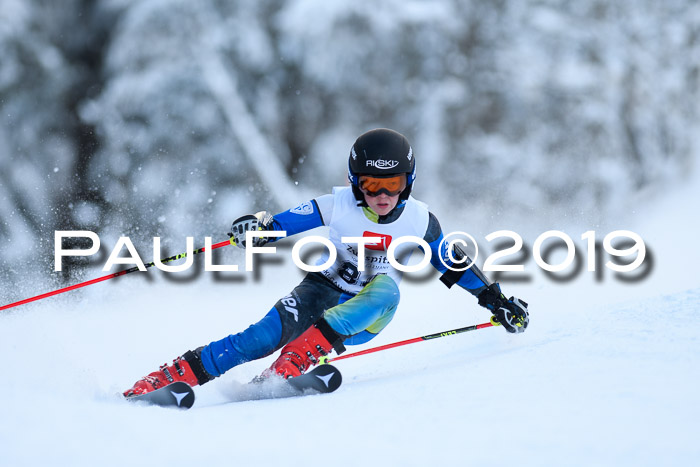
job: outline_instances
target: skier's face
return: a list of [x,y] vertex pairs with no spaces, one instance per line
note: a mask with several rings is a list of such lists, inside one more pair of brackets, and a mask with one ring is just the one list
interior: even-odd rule
[[396,206],[398,202],[400,195],[390,196],[384,193],[382,193],[377,196],[369,196],[365,194],[364,198],[368,206],[377,214],[381,216],[385,215],[392,211]]

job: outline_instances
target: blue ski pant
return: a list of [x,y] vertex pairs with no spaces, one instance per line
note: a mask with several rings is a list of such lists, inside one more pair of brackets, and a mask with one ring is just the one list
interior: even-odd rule
[[365,343],[377,335],[392,319],[399,303],[400,296],[398,287],[393,279],[385,275],[378,275],[356,295],[347,294],[335,286],[319,273],[310,273],[304,279],[290,294],[280,299],[268,313],[259,321],[240,333],[229,335],[202,348],[200,355],[206,371],[214,376],[219,376],[238,364],[268,356],[296,338],[321,318],[325,318],[332,329],[345,338],[344,344],[349,345]]

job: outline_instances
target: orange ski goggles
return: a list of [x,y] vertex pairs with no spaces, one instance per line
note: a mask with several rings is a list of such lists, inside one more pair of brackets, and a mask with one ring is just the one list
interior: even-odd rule
[[359,178],[358,184],[361,191],[366,195],[371,197],[375,197],[382,193],[392,196],[398,195],[406,188],[407,182],[406,173],[389,177],[377,177],[369,175],[361,175]]

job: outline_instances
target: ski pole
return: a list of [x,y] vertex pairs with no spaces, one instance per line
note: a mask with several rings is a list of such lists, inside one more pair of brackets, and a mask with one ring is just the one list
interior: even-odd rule
[[392,348],[410,344],[457,334],[494,326],[491,322],[486,322],[488,323],[479,324],[451,330],[427,335],[422,336],[397,342],[376,347],[335,357],[334,358],[322,357],[320,363],[324,364],[344,359],[372,353]]
[[[134,267],[80,283],[69,286],[29,298],[0,307],[0,311],[28,303],[90,285],[134,272],[139,271],[139,267],[135,266]],[[181,253],[161,260],[161,263],[165,263],[186,257],[189,253]],[[231,244],[229,239],[212,245],[210,250],[213,250]],[[192,255],[201,253],[205,251],[204,247],[192,251]],[[154,266],[154,262],[143,265],[147,268]]]

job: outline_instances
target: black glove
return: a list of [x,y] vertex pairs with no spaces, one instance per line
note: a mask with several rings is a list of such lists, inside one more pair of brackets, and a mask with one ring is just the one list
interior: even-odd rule
[[502,293],[498,283],[493,283],[480,293],[477,297],[480,305],[490,310],[493,314],[491,321],[493,325],[502,325],[509,333],[517,333],[524,332],[529,323],[529,315],[527,303],[515,297],[506,298]]
[[[228,234],[231,239],[231,243],[241,248],[246,248],[246,231],[255,231],[272,230],[273,215],[266,211],[261,211],[253,215],[245,215],[240,217],[233,222],[231,230]],[[268,237],[254,237],[253,246],[258,247],[265,245],[268,241]]]

